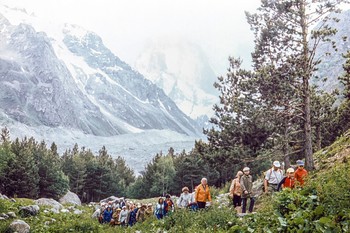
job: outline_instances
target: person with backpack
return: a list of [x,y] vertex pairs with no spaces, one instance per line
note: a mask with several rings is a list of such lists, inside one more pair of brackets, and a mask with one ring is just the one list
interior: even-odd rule
[[267,171],[266,172],[264,182],[264,189],[265,193],[272,193],[278,191],[278,184],[280,183],[284,176],[282,169],[280,169],[281,165],[279,161],[274,161],[273,163],[273,167]]
[[253,196],[252,189],[253,186],[252,177],[250,174],[250,169],[249,167],[245,167],[243,170],[243,176],[241,177],[240,184],[242,191],[242,213],[246,213],[246,209],[248,197],[250,199],[250,203],[248,211],[251,213],[253,212],[254,204],[255,201]]
[[207,179],[206,178],[202,178],[201,180],[201,184],[197,186],[197,188],[195,194],[195,203],[197,203],[199,209],[204,209],[206,205],[206,201],[211,202],[212,199],[211,198],[210,189],[207,183]]
[[293,168],[288,168],[287,171],[287,176],[282,179],[278,186],[277,190],[279,191],[282,186],[282,189],[287,188],[293,189],[295,185],[294,170]]
[[241,199],[242,191],[240,183],[241,178],[243,174],[243,172],[242,171],[238,171],[236,176],[234,180],[233,178],[230,188],[230,196],[232,199],[234,208],[238,211],[238,210],[241,206],[242,199],[241,201]]

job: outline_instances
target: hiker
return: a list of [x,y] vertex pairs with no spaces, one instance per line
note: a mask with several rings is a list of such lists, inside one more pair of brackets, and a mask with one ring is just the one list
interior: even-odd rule
[[153,208],[151,207],[153,207],[152,203],[150,203],[147,205],[147,209],[145,210],[145,214],[146,218],[150,218],[148,217],[152,216],[153,212]]
[[98,212],[98,219],[99,223],[101,223],[102,225],[103,221],[103,214],[106,208],[107,203],[102,202]]
[[234,180],[233,178],[230,188],[230,196],[232,199],[234,208],[238,211],[238,210],[241,206],[241,199],[242,191],[240,183],[241,178],[243,174],[243,172],[242,171],[238,171],[236,176]]
[[211,200],[211,196],[209,187],[207,184],[207,180],[206,178],[202,178],[201,180],[201,184],[197,186],[197,188],[195,194],[195,203],[197,203],[199,209],[204,209],[206,205],[207,200],[208,201],[210,205]]
[[189,207],[189,206],[192,202],[192,196],[189,192],[189,191],[188,187],[183,187],[182,190],[182,192],[178,200],[177,201],[177,206],[180,208],[185,208]]
[[245,167],[243,170],[243,176],[241,177],[240,184],[242,192],[242,213],[246,213],[246,209],[248,197],[250,199],[249,212],[249,213],[253,213],[254,201],[252,190],[253,184],[252,180],[252,176],[250,174],[250,169],[249,167]]
[[136,222],[136,214],[139,208],[140,206],[141,208],[140,202],[139,204],[138,202],[136,207],[134,204],[131,204],[130,209],[128,214],[128,218],[127,221],[128,219],[127,223],[128,221],[128,226],[132,227]]
[[307,170],[304,167],[304,161],[300,160],[297,160],[296,162],[298,167],[295,172],[294,175],[294,176],[296,180],[296,186],[298,186],[303,187],[304,185],[305,179],[308,174]]
[[126,222],[128,214],[129,210],[128,212],[127,207],[125,204],[122,208],[122,209],[119,215],[119,220],[118,220],[122,226],[126,226],[127,224],[127,220]]
[[274,161],[273,163],[273,167],[267,171],[266,172],[264,182],[264,189],[265,193],[269,193],[268,192],[272,193],[277,191],[278,185],[281,181],[283,178],[283,171],[280,169],[281,165],[279,161]]
[[167,214],[171,212],[174,212],[175,211],[175,207],[170,195],[171,194],[166,194],[165,205],[165,214]]
[[295,184],[294,171],[294,169],[292,168],[288,168],[287,171],[287,176],[282,179],[278,186],[277,190],[279,191],[282,186],[282,189],[287,188],[293,189]]
[[198,186],[196,186],[193,191],[194,192],[190,193],[191,197],[191,200],[188,207],[189,207],[189,209],[193,211],[197,211],[198,209],[198,205],[195,200],[196,192],[196,190]]
[[162,219],[165,215],[166,214],[165,211],[165,203],[162,197],[160,197],[156,206],[154,214],[156,215],[157,219]]
[[143,204],[141,204],[141,206],[138,210],[136,214],[136,221],[140,223],[142,223],[146,218],[145,214],[146,212],[146,208],[147,206]]
[[109,206],[104,210],[103,215],[103,223],[110,223],[112,218],[113,212],[112,208],[113,207]]
[[123,197],[122,197],[119,203],[119,208],[121,208],[126,205],[126,199]]
[[111,221],[111,223],[110,221],[111,225],[120,225],[119,218],[120,212],[121,214],[121,209],[119,208],[115,208],[117,209],[114,209]]

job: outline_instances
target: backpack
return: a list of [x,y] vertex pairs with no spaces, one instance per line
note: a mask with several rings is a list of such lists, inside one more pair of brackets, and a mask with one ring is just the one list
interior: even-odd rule
[[[266,172],[269,172],[270,173],[268,178],[270,178],[272,173],[272,168],[271,168]],[[262,187],[262,191],[265,192],[265,186],[263,181]],[[281,173],[282,177],[283,175],[282,170],[280,169],[278,169],[278,172]],[[265,174],[263,177],[263,180],[265,180]]]

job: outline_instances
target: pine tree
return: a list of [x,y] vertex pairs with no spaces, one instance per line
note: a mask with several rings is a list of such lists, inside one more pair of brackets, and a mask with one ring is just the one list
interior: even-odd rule
[[349,122],[350,116],[350,51],[349,51],[344,55],[343,55],[346,60],[345,64],[343,64],[344,74],[338,78],[342,84],[343,84],[344,88],[342,92],[344,99],[340,106],[338,107],[337,112],[337,116],[334,121],[334,123],[335,127],[332,127],[332,131],[334,131],[337,133],[334,135],[338,136],[342,134],[347,131],[350,127],[350,120]]
[[39,196],[42,197],[58,199],[66,193],[68,189],[68,177],[64,175],[61,169],[60,165],[60,159],[58,154],[56,145],[53,142],[50,150],[48,150],[44,141],[43,140],[39,146],[36,149],[35,153],[37,158],[38,170],[39,175],[40,179],[39,184]]
[[[222,154],[221,151],[240,151],[235,154],[237,161],[251,157],[255,157],[263,142],[268,136],[270,127],[265,124],[264,116],[260,104],[256,86],[254,73],[240,68],[242,62],[240,59],[230,58],[230,66],[229,71],[225,77],[219,77],[217,82],[213,85],[220,91],[220,104],[214,105],[215,117],[210,118],[210,122],[215,126],[210,129],[204,131],[208,138],[210,148],[215,149]],[[225,155],[222,160],[226,159]]]
[[29,139],[25,138],[21,141],[17,138],[11,145],[11,149],[14,156],[9,159],[8,165],[5,169],[4,186],[5,193],[11,196],[25,197],[34,199],[38,197],[39,191],[39,179],[38,168],[36,164],[33,152],[33,149],[35,145],[35,142],[33,138]]
[[[329,36],[336,34],[336,30],[329,27],[327,21],[334,19],[327,14],[338,11],[337,7],[340,3],[348,1],[338,0],[276,0],[272,1],[268,0],[262,0],[261,6],[258,10],[257,14],[247,14],[248,21],[255,35],[255,42],[256,46],[253,55],[253,60],[255,71],[261,76],[266,77],[274,83],[273,87],[277,87],[276,94],[273,100],[277,102],[281,94],[280,82],[289,89],[293,89],[296,94],[296,105],[290,106],[296,114],[302,113],[303,135],[304,143],[303,148],[307,169],[314,169],[312,141],[310,90],[309,82],[321,60],[315,57],[316,50],[320,41],[328,41]],[[310,31],[310,28],[319,23],[316,29]],[[273,95],[267,95],[271,99]]]

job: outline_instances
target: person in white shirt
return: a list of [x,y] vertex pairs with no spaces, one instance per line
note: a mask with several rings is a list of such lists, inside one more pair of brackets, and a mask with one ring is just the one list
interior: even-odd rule
[[119,215],[119,221],[122,226],[126,226],[127,224],[126,219],[127,221],[128,211],[126,206],[123,206],[121,211]]
[[278,189],[278,185],[284,177],[283,170],[280,169],[281,165],[279,161],[274,161],[273,163],[273,167],[267,171],[266,172],[264,182],[265,193],[272,193],[277,191]]
[[180,208],[185,208],[189,206],[193,201],[193,197],[191,193],[189,193],[189,191],[188,187],[183,187],[182,190],[182,192],[178,200],[177,201],[177,206]]

